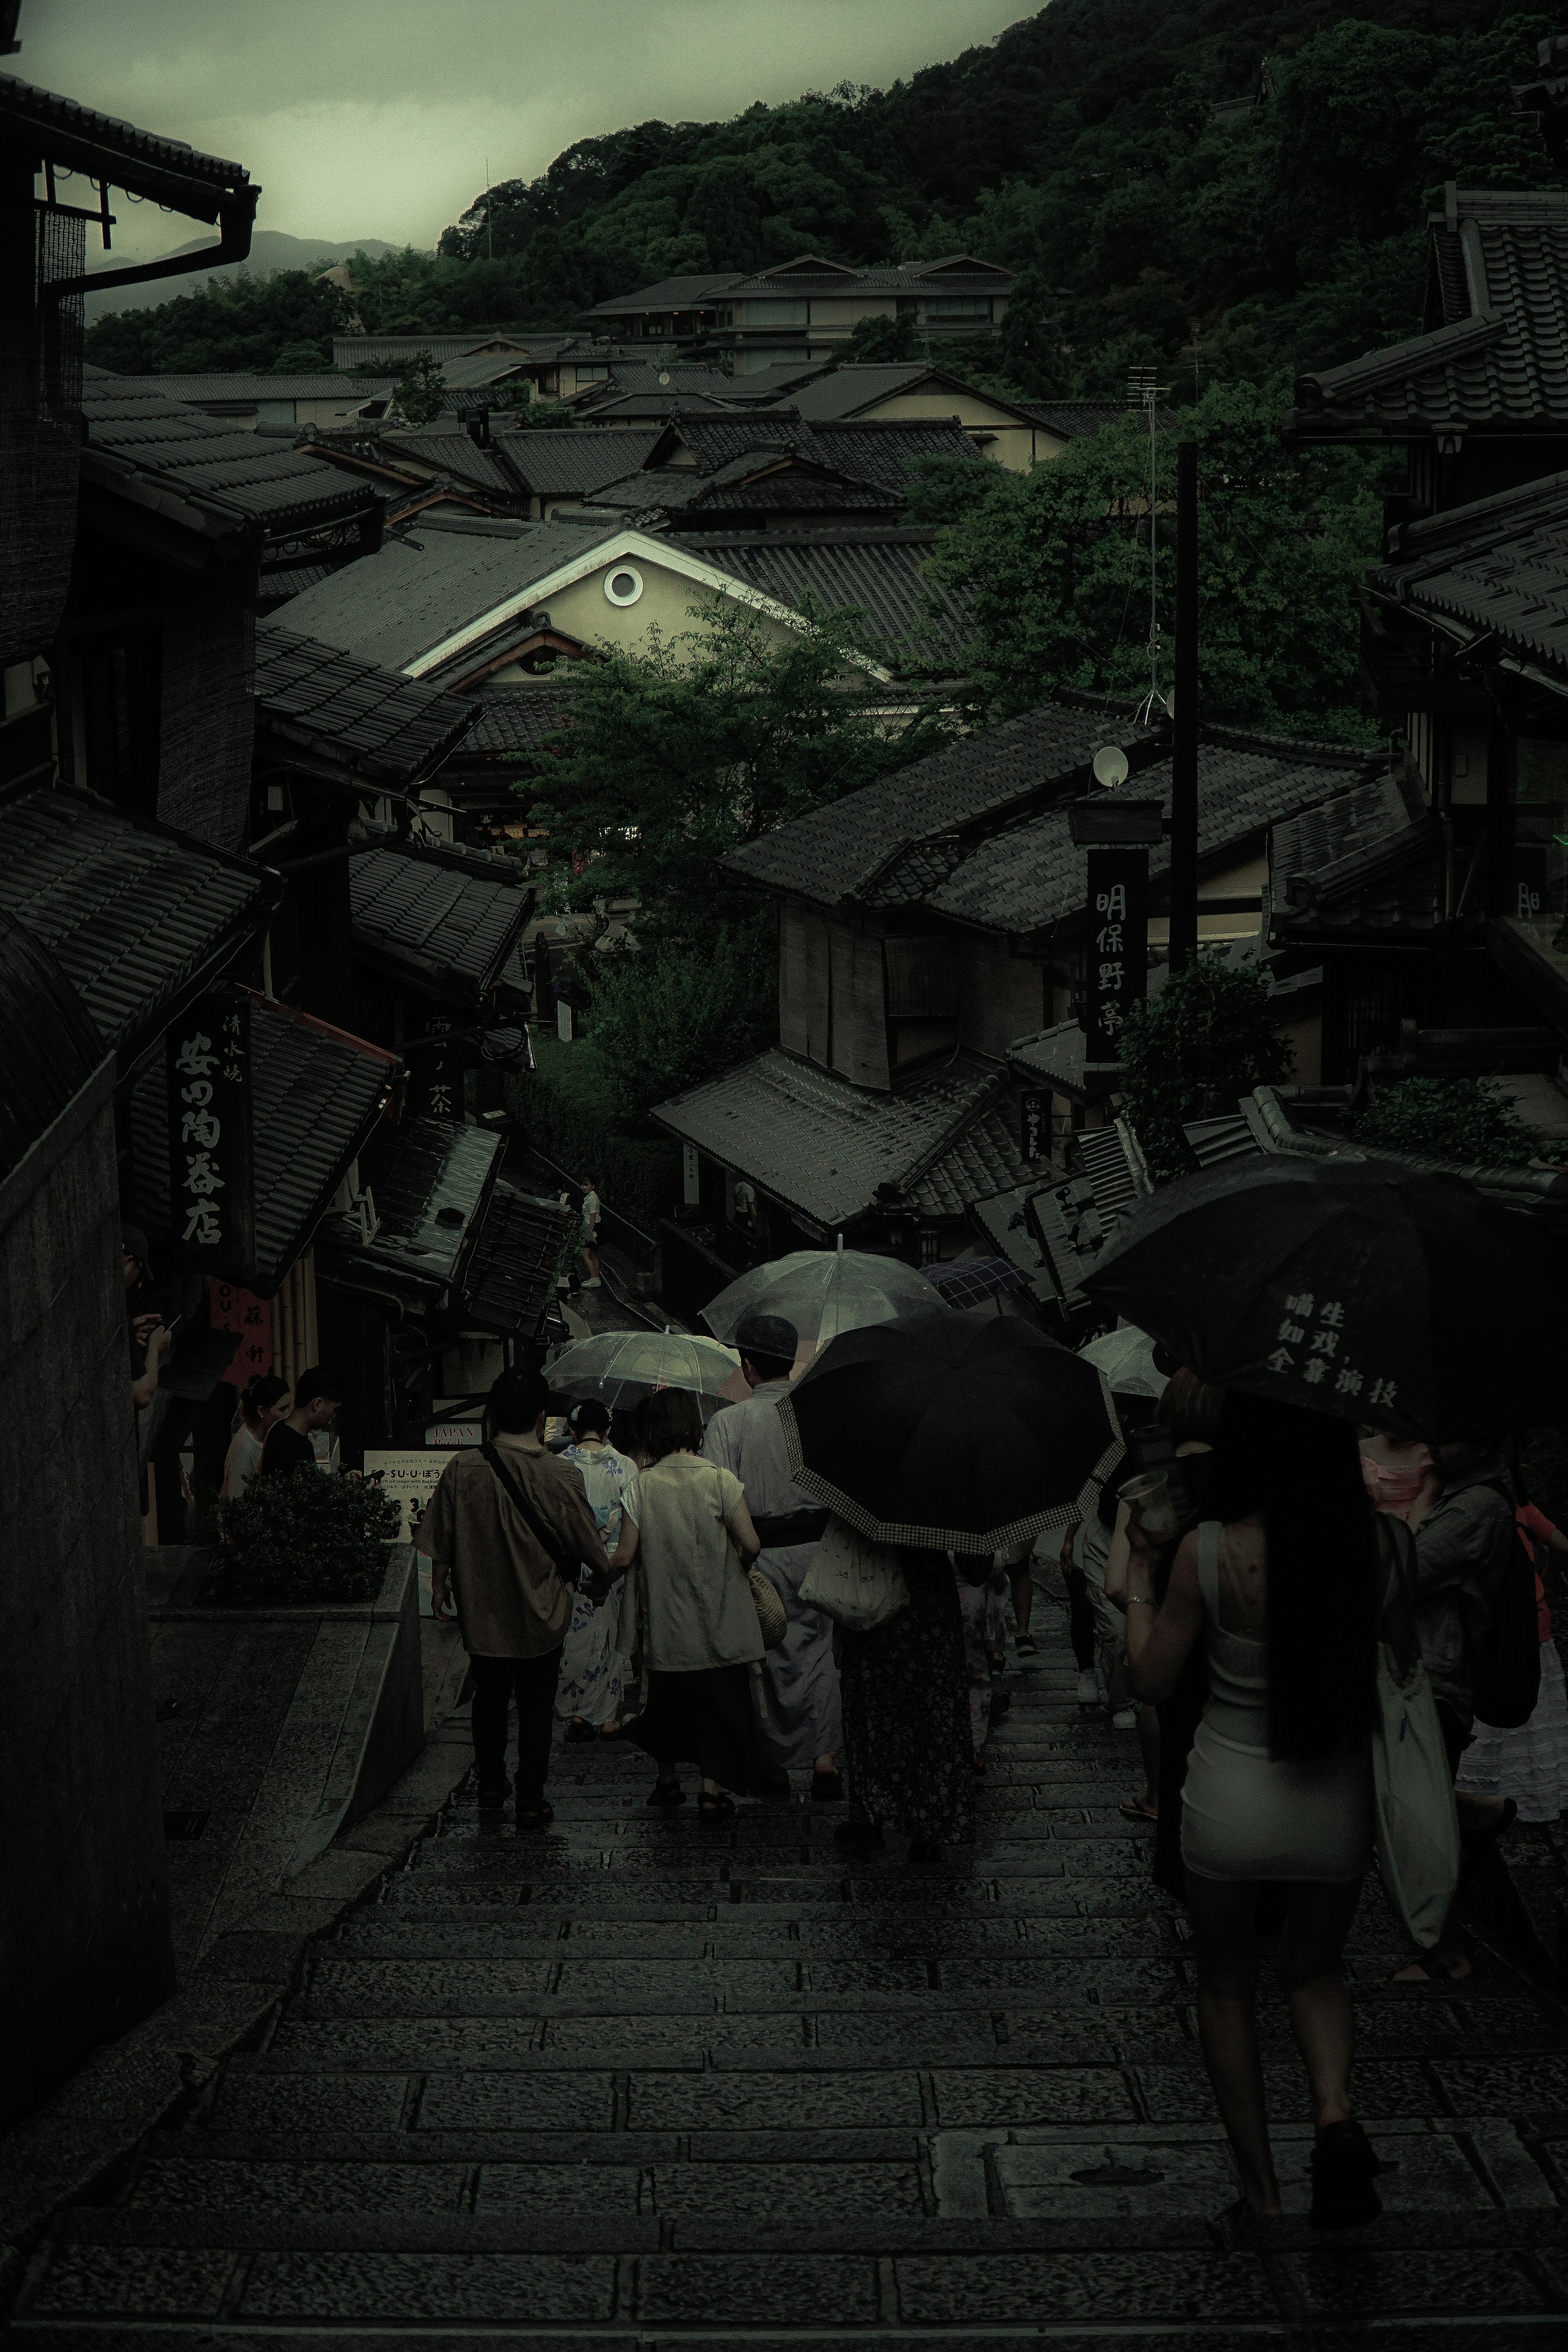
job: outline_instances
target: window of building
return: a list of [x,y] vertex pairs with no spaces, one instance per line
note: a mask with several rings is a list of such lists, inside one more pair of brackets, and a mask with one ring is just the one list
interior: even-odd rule
[[929,320],[948,320],[989,322],[992,315],[992,304],[986,297],[961,297],[926,298],[922,305],[924,316]]
[[643,594],[644,583],[640,573],[633,565],[622,564],[613,568],[605,579],[604,591],[607,600],[616,606],[625,608],[635,604]]
[[808,300],[804,298],[748,300],[737,306],[739,323],[747,326],[784,327],[800,327],[808,324]]

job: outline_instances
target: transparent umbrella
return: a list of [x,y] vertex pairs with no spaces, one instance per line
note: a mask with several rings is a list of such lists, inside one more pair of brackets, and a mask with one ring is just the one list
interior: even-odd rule
[[1157,1368],[1154,1339],[1136,1326],[1126,1324],[1079,1349],[1079,1354],[1102,1372],[1112,1393],[1159,1400],[1168,1382],[1168,1376]]
[[753,1312],[781,1317],[795,1326],[802,1356],[807,1357],[839,1333],[914,1314],[942,1313],[941,1301],[920,1272],[899,1260],[841,1248],[795,1252],[753,1269],[726,1287],[701,1310],[701,1318],[721,1339],[732,1341],[742,1322]]
[[705,1335],[637,1329],[604,1333],[568,1343],[547,1367],[546,1375],[553,1393],[573,1398],[597,1397],[613,1410],[634,1403],[658,1388],[680,1388],[695,1392],[706,1404],[719,1397],[728,1384],[740,1384],[739,1358],[734,1351]]

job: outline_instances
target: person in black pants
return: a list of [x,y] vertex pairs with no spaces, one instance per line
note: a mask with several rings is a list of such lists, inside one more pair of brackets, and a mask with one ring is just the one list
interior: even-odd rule
[[458,1453],[446,1469],[421,1525],[419,1544],[432,1558],[432,1608],[437,1618],[447,1614],[449,1591],[471,1663],[474,1688],[471,1719],[480,1815],[499,1813],[506,1799],[505,1748],[509,1706],[515,1696],[518,1706],[518,1828],[542,1830],[553,1816],[545,1798],[556,1685],[577,1582],[601,1598],[635,1550],[637,1530],[628,1516],[620,1549],[609,1560],[577,1466],[549,1453],[542,1442],[549,1393],[541,1373],[519,1370],[500,1376],[492,1387],[486,1412],[486,1444]]

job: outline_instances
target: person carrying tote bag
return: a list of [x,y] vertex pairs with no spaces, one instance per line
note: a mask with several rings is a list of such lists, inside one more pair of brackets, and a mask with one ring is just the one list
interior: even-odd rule
[[1416,1639],[1414,1591],[1414,1541],[1400,1519],[1382,1513],[1377,1523],[1385,1574],[1378,1646],[1373,1754],[1375,1815],[1374,1847],[1379,1874],[1390,1902],[1418,1947],[1430,1951],[1438,1942],[1459,1881],[1459,1831],[1450,1767],[1438,1711]]
[[850,1631],[866,1633],[883,1624],[909,1604],[908,1586],[895,1548],[868,1541],[838,1517],[833,1516],[820,1539],[799,1591],[801,1601]]

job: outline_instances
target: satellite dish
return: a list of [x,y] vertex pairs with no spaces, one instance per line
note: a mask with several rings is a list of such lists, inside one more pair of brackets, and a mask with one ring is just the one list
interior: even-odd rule
[[670,376],[667,371],[659,373],[658,382],[661,387],[667,387],[671,382]]
[[1103,747],[1095,753],[1092,763],[1092,771],[1096,782],[1106,788],[1115,788],[1124,782],[1129,772],[1129,762],[1125,752],[1118,746],[1113,744]]

